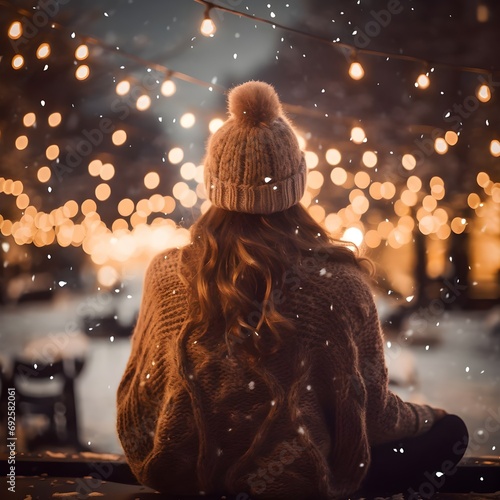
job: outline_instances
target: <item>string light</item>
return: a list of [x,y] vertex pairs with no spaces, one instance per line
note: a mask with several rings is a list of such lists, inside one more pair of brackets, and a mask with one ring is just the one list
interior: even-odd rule
[[18,54],[14,56],[12,60],[12,67],[17,70],[18,69],[20,69],[24,64],[24,59],[22,55]]
[[360,144],[364,142],[366,142],[366,136],[364,130],[360,127],[356,126],[351,129],[351,140],[356,144]]
[[[436,208],[438,199],[442,199],[444,195],[444,186],[438,185],[431,187],[431,196],[426,196],[425,205],[435,212],[426,214],[422,211],[419,220],[423,220],[422,225],[426,234],[431,234],[445,240],[450,230],[450,226],[445,223],[447,219],[442,213],[444,209]],[[367,197],[361,194],[352,194],[360,189],[351,191],[349,198],[351,205],[348,205],[342,212],[338,229],[345,228],[354,222],[360,221],[360,215],[367,211],[370,203]],[[334,168],[332,171],[332,181],[336,184],[343,185],[345,189],[351,189],[354,181],[357,188],[364,189],[370,185],[370,195],[372,191],[370,183],[370,175],[363,171],[358,172],[355,176],[341,168]],[[82,246],[85,239],[85,231],[83,227],[84,222],[77,238],[61,238],[63,223],[53,224],[52,236],[38,236],[38,240],[35,239],[35,234],[33,234],[32,240],[35,245],[37,241],[45,246],[49,240],[54,241],[54,236],[59,244],[63,245],[71,244],[72,240]],[[153,201],[152,197],[148,200],[141,200],[142,206],[149,203],[147,211],[137,208],[137,212],[129,214],[133,216],[135,222],[130,221],[131,227],[144,228],[145,219],[153,210],[158,211],[154,208],[160,206],[160,201],[167,203],[160,195],[152,195],[158,197]],[[404,230],[406,226],[402,225],[402,219],[396,224],[388,223],[391,225],[384,226],[384,231],[387,230],[383,237],[388,243],[395,248],[403,243]],[[187,186],[179,185],[177,191],[178,199],[181,204],[186,207],[190,207],[194,206],[199,198],[206,199],[198,192],[198,188],[194,191]],[[381,183],[373,183],[374,188],[373,192],[378,198],[373,199],[391,199],[395,196],[396,188],[393,183],[387,182]],[[435,141],[436,151],[442,150],[446,152],[448,145],[452,146],[458,142],[458,136],[455,132],[447,131],[444,137]],[[176,73],[165,68],[168,78],[163,82],[161,92],[165,96],[171,95],[176,92],[175,84],[170,80],[170,76]],[[349,69],[349,73],[350,77],[356,80],[363,78],[364,74],[364,70],[359,61],[353,60]],[[102,237],[104,231],[110,231],[102,221],[96,211],[90,211],[88,217],[89,228],[91,219],[102,231],[99,233]],[[491,98],[491,91],[487,85],[481,85],[476,91],[476,95],[481,102],[488,102]],[[182,169],[181,175],[185,180],[192,179],[194,171],[198,171],[202,166],[196,167],[192,164],[185,164]],[[97,199],[102,200],[107,199],[110,195],[111,190],[107,184],[104,183],[99,185],[96,194]],[[332,149],[327,151],[326,158],[331,165],[337,165],[341,160],[340,152]],[[430,85],[429,73],[422,73],[417,79],[415,86],[425,89]],[[316,203],[311,205],[311,211],[314,211],[314,218],[320,220],[326,219],[323,207]],[[366,152],[363,156],[363,163],[370,168],[372,161],[376,166],[377,160],[377,155],[373,152]],[[411,155],[405,155],[402,160],[404,168],[411,170],[415,168],[416,162],[415,158]],[[50,178],[50,167],[42,167],[37,176],[40,182],[47,182]],[[381,236],[378,232],[372,230],[367,233],[365,237],[370,235],[370,243],[375,247],[380,244]],[[113,225],[113,230],[128,231],[129,223],[123,219],[117,219]],[[490,146],[490,151],[493,156],[500,156],[500,142],[496,139],[491,141]],[[316,171],[311,178],[310,184],[321,187],[323,183],[322,173]],[[18,207],[33,208],[35,207],[28,207],[29,201],[29,197],[21,193],[16,201]],[[177,163],[181,161],[183,156],[183,151],[179,148],[175,148],[171,151],[172,155],[172,163]],[[313,164],[318,164],[318,159],[316,154],[310,151],[305,151],[306,155],[309,155],[308,162],[308,168],[313,168]],[[123,131],[118,131],[112,138],[114,144],[119,145],[124,137],[126,140],[126,133]],[[465,219],[460,219],[457,217],[454,224],[458,230],[463,231],[467,222]],[[9,30],[9,36],[15,36],[18,31],[20,37],[22,33],[22,27],[20,22],[18,27],[14,28],[12,24]],[[213,36],[216,28],[208,13],[212,7],[207,7],[206,14],[204,21],[208,19],[213,27],[212,33],[204,34],[206,36]],[[93,262],[101,261],[105,261],[113,256],[100,254],[92,257]],[[114,168],[109,164],[105,164],[111,166],[113,171],[111,176],[104,172],[104,165],[100,170],[100,175],[103,180],[109,180],[114,174]],[[418,183],[413,181],[408,184],[409,191],[409,195],[413,195],[417,198],[415,190]],[[45,52],[40,50],[43,44],[37,50],[37,57],[41,58],[38,53],[39,51],[43,57],[47,57],[50,53],[50,47],[47,43]],[[191,120],[194,125],[194,115],[188,113],[183,115],[189,127]],[[147,181],[150,186],[154,186],[159,179],[154,176],[149,176]],[[16,234],[16,243],[21,233],[11,223],[12,229],[12,235]],[[184,80],[204,85],[208,82],[201,82],[186,75],[184,75],[189,77]],[[49,214],[44,214],[52,219],[59,217],[57,209]],[[130,88],[130,83],[125,81],[117,85],[116,91],[120,95],[118,91],[119,85],[122,83],[127,86],[125,93],[129,92]],[[75,56],[78,60],[77,53],[81,46],[86,48],[87,54],[81,59],[85,59],[88,55],[88,47],[82,44],[75,52]],[[470,206],[480,203],[475,197],[470,199]],[[465,72],[472,69],[457,66],[445,65],[444,66],[455,68],[462,68]],[[403,195],[400,200],[395,200],[395,205],[402,206]],[[361,128],[362,136],[361,142],[366,142],[366,136]],[[381,55],[381,53],[375,53],[375,51],[365,51],[365,53],[371,53],[371,55]],[[54,145],[54,152],[51,156],[59,153],[58,147]],[[20,54],[19,56],[22,62],[19,67],[24,66],[24,60]],[[411,216],[404,215],[401,217],[408,217],[413,223],[413,220]],[[475,72],[489,73],[483,69]],[[353,142],[358,143],[358,139],[354,140],[354,133],[352,137]],[[489,183],[489,192],[487,193],[489,196],[492,189]],[[151,224],[151,227],[158,221],[154,220]],[[363,232],[358,229],[362,239]],[[220,123],[215,121],[214,128]],[[175,202],[172,198],[171,200],[175,208]],[[28,237],[23,239],[24,242],[28,241]],[[304,36],[311,36],[305,32]],[[500,188],[496,187],[498,194]],[[123,54],[127,57],[132,55]],[[151,104],[149,100],[147,107]],[[148,186],[149,190],[154,188]],[[74,226],[71,221],[71,228]],[[8,224],[5,229],[8,231]],[[86,252],[89,253],[87,246]],[[413,205],[417,203],[416,199]],[[56,226],[59,226],[59,232]],[[314,193],[313,197],[317,197]],[[405,214],[409,214],[406,210]],[[83,79],[87,78],[88,74]]]
[[210,11],[212,7],[208,6],[207,7],[204,14],[204,18],[201,24],[200,29],[201,34],[207,37],[213,37],[216,31],[216,27],[214,22],[213,21],[210,16]]
[[128,93],[130,89],[130,82],[126,80],[124,80],[119,82],[116,86],[116,91],[117,95],[122,96]]
[[39,59],[43,59],[49,56],[51,51],[50,49],[50,45],[47,43],[42,43],[38,48],[36,53],[36,57]]
[[81,65],[80,67],[79,65],[75,72],[75,77],[79,80],[84,80],[89,77],[90,72],[90,68],[86,65]]
[[354,80],[359,80],[363,78],[365,73],[363,68],[362,66],[357,59],[357,53],[353,51],[352,53],[351,51],[351,62],[348,73],[350,77]]
[[75,51],[75,58],[78,60],[83,60],[87,58],[89,54],[89,49],[87,45],[83,44],[79,46],[78,46],[76,50]]
[[439,154],[445,154],[448,150],[448,144],[444,138],[436,138],[434,145],[434,147],[435,151]]
[[21,23],[18,21],[14,21],[10,26],[8,32],[8,36],[13,40],[15,40],[21,37],[23,32]]
[[492,156],[496,157],[500,157],[500,141],[498,140],[492,140],[490,144],[490,152]]
[[163,96],[168,97],[169,97],[175,94],[176,90],[176,84],[169,78],[164,81],[161,86],[161,92]]
[[477,88],[476,95],[479,100],[484,103],[489,101],[491,98],[491,91],[488,85],[484,84]]
[[419,88],[424,89],[428,88],[430,84],[430,80],[428,74],[429,73],[421,73],[417,78],[415,83],[415,87]]

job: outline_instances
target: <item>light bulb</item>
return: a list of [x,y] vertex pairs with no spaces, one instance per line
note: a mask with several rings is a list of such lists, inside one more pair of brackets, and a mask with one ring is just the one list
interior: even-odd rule
[[206,14],[204,19],[201,24],[200,29],[201,34],[207,37],[211,37],[215,34],[216,30],[216,28],[215,24],[212,20],[208,14]]
[[167,96],[172,96],[176,91],[176,86],[175,84],[172,80],[168,79],[162,83],[161,90],[162,95]]
[[485,84],[482,84],[477,90],[476,95],[478,99],[482,102],[488,102],[491,98],[491,91],[489,87]]
[[359,80],[363,78],[364,74],[364,70],[362,66],[359,62],[355,61],[353,61],[350,66],[349,71],[349,75],[352,79],[357,80]]
[[429,77],[425,74],[423,73],[418,76],[416,81],[415,83],[415,87],[419,87],[423,89],[425,89],[429,87],[430,81]]

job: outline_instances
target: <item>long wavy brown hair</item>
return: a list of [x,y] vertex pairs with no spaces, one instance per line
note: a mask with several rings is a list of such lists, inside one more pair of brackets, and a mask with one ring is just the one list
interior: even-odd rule
[[[208,439],[205,427],[205,417],[198,388],[192,377],[186,348],[188,336],[195,332],[202,334],[222,318],[225,323],[224,338],[229,355],[251,367],[267,385],[271,393],[278,402],[288,400],[288,405],[293,407],[297,391],[291,390],[288,396],[265,367],[265,359],[280,349],[285,334],[294,332],[294,321],[280,312],[275,295],[284,292],[287,270],[292,269],[305,256],[320,253],[333,261],[346,263],[366,269],[363,259],[352,246],[332,238],[324,228],[316,222],[299,203],[284,211],[265,215],[228,211],[212,206],[191,226],[191,244],[182,249],[182,262],[189,262],[189,267],[181,268],[181,277],[190,293],[188,320],[178,342],[178,355],[179,367],[191,396],[194,418],[199,433],[198,478],[201,488],[208,492],[212,483],[212,471],[208,453]],[[226,487],[232,489],[239,467],[253,457],[263,443],[281,404],[273,406],[246,453],[231,468],[226,477]],[[290,408],[292,414],[299,414],[294,408]]]

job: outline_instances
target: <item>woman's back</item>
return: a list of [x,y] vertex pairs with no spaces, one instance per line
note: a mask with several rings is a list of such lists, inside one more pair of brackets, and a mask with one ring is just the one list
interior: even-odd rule
[[[357,303],[344,303],[359,293],[361,299],[367,290],[360,272],[351,265],[334,263],[326,256],[306,256],[288,271],[277,306],[282,314],[293,319],[295,328],[284,336],[280,349],[251,366],[229,355],[224,336],[225,322],[222,317],[201,334],[187,333],[183,341],[188,381],[184,380],[175,363],[180,331],[187,318],[188,291],[177,273],[185,266],[195,266],[196,253],[190,251],[181,263],[181,250],[172,250],[154,259],[147,273],[143,310],[157,310],[143,337],[135,340],[142,351],[141,361],[134,364],[135,374],[124,378],[118,396],[119,414],[128,414],[133,405],[144,425],[143,430],[154,433],[138,451],[139,459],[134,471],[143,482],[163,491],[183,493],[196,493],[204,488],[192,480],[197,477],[197,462],[200,445],[200,429],[192,410],[192,397],[202,417],[204,444],[203,458],[213,491],[227,491],[226,479],[236,462],[234,491],[250,491],[271,498],[300,498],[301,490],[305,496],[312,494],[311,484],[321,485],[317,478],[329,473],[339,443],[332,443],[335,423],[335,391],[344,391],[344,413],[348,413],[347,404],[355,406],[351,414],[359,416],[343,428],[341,434],[351,457],[356,450],[354,443],[365,432],[359,409],[363,405],[364,395],[352,358],[355,318]],[[124,420],[119,429],[125,451],[138,438]],[[367,461],[367,440],[357,446],[359,464]],[[265,434],[257,447],[251,448],[259,431]],[[240,460],[251,449],[247,460]],[[154,425],[147,431],[147,421]],[[255,311],[262,305],[256,302]]]
[[299,203],[305,190],[306,166],[295,135],[271,86],[260,82],[250,82],[235,88],[229,96],[230,118],[210,139],[204,164],[206,191],[213,205],[191,227],[191,245],[156,256],[146,274],[142,306],[133,337],[131,355],[118,391],[118,432],[131,469],[142,483],[171,494],[215,493],[248,493],[259,498],[331,498],[348,495],[358,489],[371,464],[371,453],[376,445],[419,435],[431,429],[436,415],[430,407],[405,403],[389,391],[378,315],[360,261],[348,247],[332,240]]

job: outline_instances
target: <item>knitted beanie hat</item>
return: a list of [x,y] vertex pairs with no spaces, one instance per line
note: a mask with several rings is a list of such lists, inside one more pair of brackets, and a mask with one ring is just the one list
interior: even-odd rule
[[304,193],[306,178],[306,165],[296,137],[290,123],[284,113],[277,94],[272,86],[263,82],[251,81],[231,89],[228,98],[229,119],[209,138],[204,165],[204,179],[208,197],[215,206],[232,211],[261,214],[266,214],[282,211],[298,203]]

